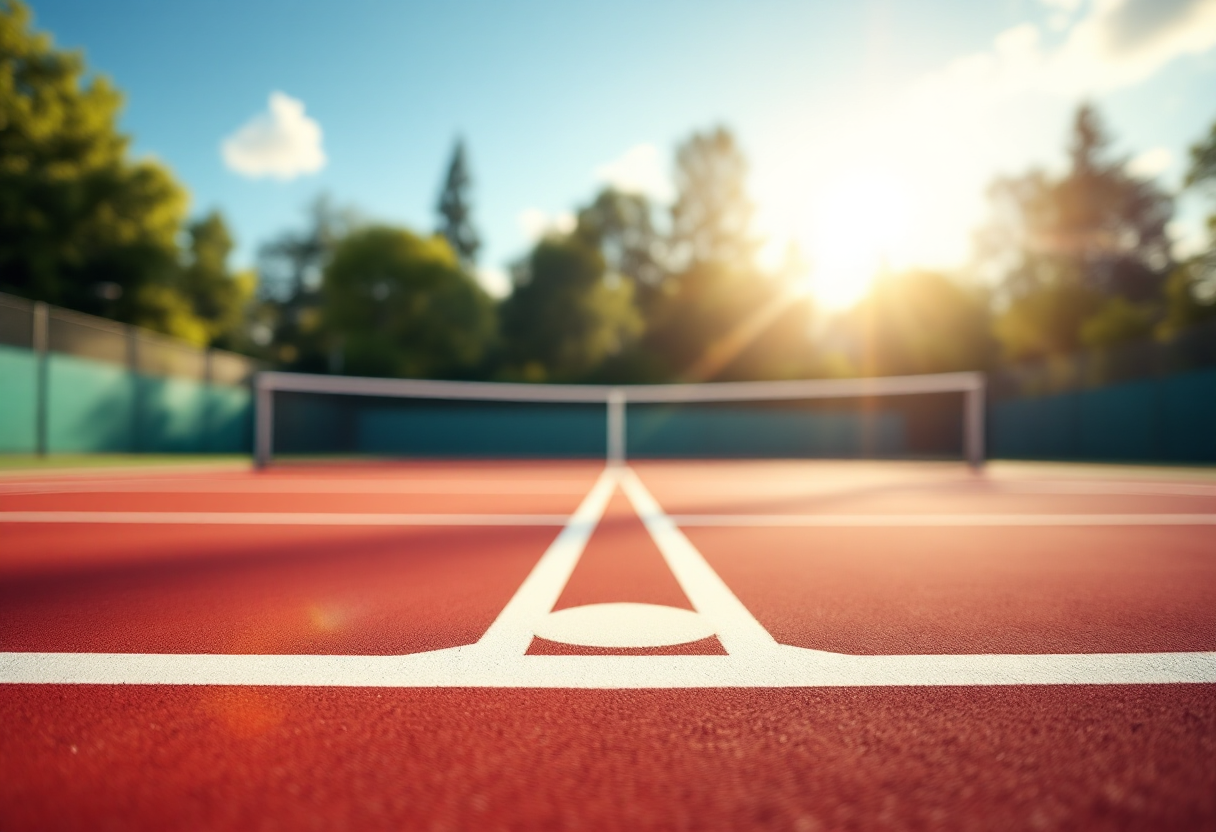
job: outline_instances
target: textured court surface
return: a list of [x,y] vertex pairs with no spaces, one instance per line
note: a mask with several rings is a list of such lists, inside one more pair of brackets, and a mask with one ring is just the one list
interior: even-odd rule
[[592,463],[467,463],[280,467],[264,473],[118,471],[0,476],[0,829],[571,828],[1216,829],[1216,479],[1182,471],[994,465],[978,477],[959,465],[801,462],[650,462],[608,472]]

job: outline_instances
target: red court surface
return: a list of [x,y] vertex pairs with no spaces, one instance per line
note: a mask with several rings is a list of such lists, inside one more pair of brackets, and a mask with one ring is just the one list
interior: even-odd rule
[[0,829],[1079,829],[1216,829],[1216,477],[1197,471],[995,464],[979,475],[953,463],[654,462],[607,470],[595,463],[425,463],[283,466],[264,472],[118,471],[0,475]]

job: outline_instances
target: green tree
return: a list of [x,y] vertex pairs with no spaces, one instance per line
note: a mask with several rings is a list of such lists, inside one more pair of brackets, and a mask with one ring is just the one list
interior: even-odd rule
[[1055,279],[1015,293],[994,320],[994,331],[1002,346],[1005,357],[1011,360],[1033,359],[1075,352],[1083,346],[1081,334],[1084,323],[1102,307],[1103,296],[1091,288],[1079,282]]
[[578,212],[575,234],[583,241],[600,251],[609,274],[630,280],[639,288],[653,288],[662,283],[666,273],[662,265],[662,252],[664,241],[654,222],[652,205],[644,195],[627,193],[611,188],[606,188],[600,192],[592,202]]
[[852,328],[859,334],[861,342],[860,369],[873,375],[902,375],[982,369],[990,364],[996,353],[987,294],[977,288],[967,286],[945,275],[930,271],[913,271],[880,279],[868,295],[850,314]]
[[[1087,319],[1104,307],[1104,298],[1119,295],[1129,304],[1153,304],[1159,300],[1172,265],[1166,228],[1173,211],[1173,201],[1154,182],[1137,178],[1126,172],[1126,160],[1111,156],[1109,138],[1095,109],[1084,105],[1077,110],[1069,146],[1070,168],[1058,179],[1040,171],[996,181],[989,191],[995,219],[979,236],[981,255],[1000,272],[1005,308],[996,328],[1010,358],[1031,357],[1079,347]],[[1138,329],[1129,325],[1124,305],[1104,311],[1108,323],[1091,328],[1107,337],[1133,337]],[[1136,314],[1150,315],[1146,307]]]
[[691,264],[708,263],[726,264],[738,268],[752,260],[756,247],[750,228],[754,208],[747,194],[746,182],[748,167],[742,151],[732,133],[723,126],[701,133],[695,133],[677,148],[675,170],[676,200],[672,208],[671,249],[678,262]]
[[471,198],[472,182],[463,139],[457,139],[447,171],[437,207],[439,218],[438,232],[448,240],[450,246],[465,266],[470,268],[475,262],[477,253],[480,247],[480,239],[472,223],[472,207]]
[[[1164,318],[1159,325],[1158,332],[1162,337],[1170,338],[1187,328],[1216,318],[1216,212],[1207,217],[1208,236],[1207,247],[1179,265],[1168,281],[1166,288],[1166,309]],[[1191,161],[1184,183],[1187,188],[1206,191],[1216,197],[1216,122],[1208,134],[1191,148]]]
[[176,239],[186,211],[186,194],[163,167],[150,161],[130,159],[128,138],[116,129],[122,97],[106,78],[87,74],[81,54],[55,49],[48,35],[32,31],[29,8],[15,0],[0,1],[0,284],[6,291],[197,338],[198,323],[190,318],[189,303],[174,292],[179,263]]
[[647,329],[640,350],[648,356],[649,380],[676,379],[691,381],[791,377],[808,373],[813,363],[810,341],[810,299],[792,292],[789,282],[756,267],[757,241],[751,233],[752,204],[747,192],[747,162],[734,135],[720,127],[693,135],[677,148],[675,163],[676,200],[672,208],[670,236],[663,248],[666,273],[654,301],[647,304]]
[[188,225],[189,244],[179,283],[180,292],[189,302],[193,314],[199,321],[205,332],[207,343],[230,348],[246,348],[246,314],[256,287],[256,274],[248,270],[233,274],[227,262],[235,245],[222,215],[216,210]]
[[588,376],[603,362],[620,353],[642,330],[642,321],[633,303],[633,283],[607,280],[603,254],[576,234],[565,237],[551,236],[540,241],[524,261],[514,267],[514,292],[503,301],[500,316],[507,376],[535,381],[576,381]]
[[361,223],[354,210],[338,208],[327,194],[320,194],[305,208],[306,222],[302,229],[285,231],[261,246],[258,259],[262,302],[256,311],[260,326],[270,331],[269,343],[265,347],[266,356],[281,365],[293,369],[314,372],[339,369],[338,355],[322,330],[321,287],[323,273],[338,243]]
[[342,347],[345,371],[357,374],[422,378],[465,376],[476,370],[485,358],[494,336],[494,310],[491,300],[461,265],[443,237],[423,238],[404,229],[385,226],[371,226],[351,232],[337,244],[323,277],[324,316],[323,322],[325,333]]

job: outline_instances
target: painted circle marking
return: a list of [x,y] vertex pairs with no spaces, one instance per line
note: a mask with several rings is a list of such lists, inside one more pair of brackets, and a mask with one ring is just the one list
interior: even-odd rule
[[624,648],[669,646],[698,641],[714,634],[714,629],[710,622],[694,611],[662,605],[626,602],[593,604],[569,608],[550,613],[534,630],[535,636],[566,644],[594,647]]

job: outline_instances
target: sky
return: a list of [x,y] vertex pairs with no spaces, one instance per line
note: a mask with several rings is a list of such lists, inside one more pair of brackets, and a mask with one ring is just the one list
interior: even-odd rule
[[[127,97],[121,127],[133,136],[135,153],[162,160],[190,190],[194,214],[220,209],[238,237],[237,266],[253,264],[259,244],[304,223],[304,207],[322,191],[370,219],[432,231],[439,188],[456,136],[466,141],[475,182],[474,219],[482,235],[481,279],[495,293],[507,291],[506,270],[546,228],[559,228],[606,183],[644,192],[661,202],[670,199],[670,169],[675,147],[693,132],[724,124],[735,132],[751,164],[750,186],[766,260],[776,264],[794,242],[808,268],[808,287],[830,306],[849,304],[879,267],[961,269],[968,261],[973,230],[985,219],[985,189],[994,177],[1035,168],[1062,171],[1069,123],[1080,100],[1094,102],[1132,168],[1176,191],[1186,170],[1187,150],[1216,120],[1216,0],[860,0],[856,2],[625,0],[609,3],[348,0],[341,4],[306,1],[33,0],[36,27],[52,32],[57,45],[84,50],[90,68],[110,76]],[[1209,201],[1186,194],[1173,227],[1180,254],[1198,246]]]

